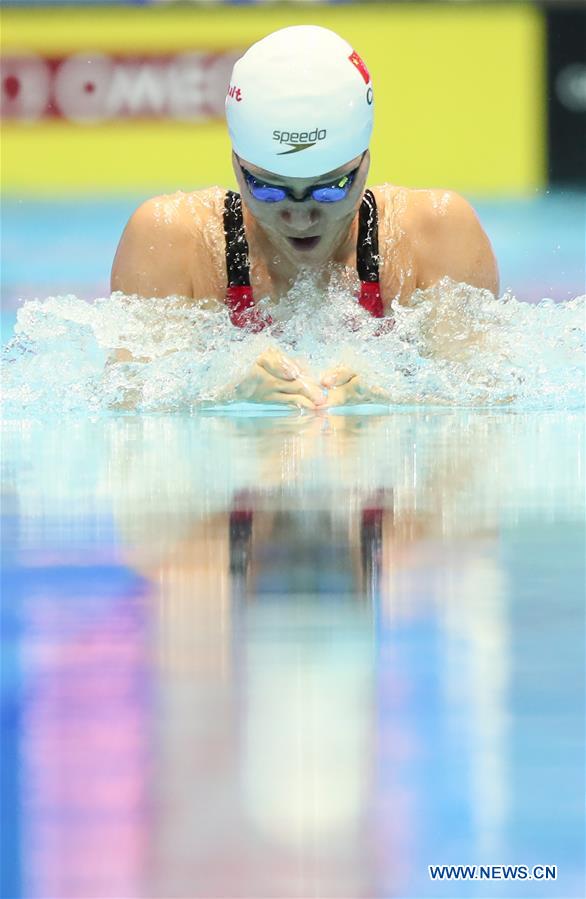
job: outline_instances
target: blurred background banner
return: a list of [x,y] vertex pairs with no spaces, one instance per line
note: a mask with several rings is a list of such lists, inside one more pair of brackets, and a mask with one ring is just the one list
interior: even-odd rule
[[[579,142],[572,129],[583,124],[584,112],[567,106],[583,104],[582,69],[559,74],[558,102],[561,123],[548,138],[548,47],[555,57],[555,43],[547,35],[547,17],[569,15],[558,3],[550,11],[530,3],[288,3],[108,4],[96,7],[83,3],[26,5],[12,2],[3,12],[2,111],[3,124],[2,177],[4,191],[19,195],[62,195],[68,193],[170,192],[233,182],[223,104],[233,62],[252,43],[276,28],[308,22],[335,29],[363,55],[374,77],[376,112],[371,182],[391,181],[414,187],[447,187],[475,194],[528,195],[547,185],[548,139],[554,154],[550,169],[556,178],[580,182]],[[564,171],[568,145],[574,147],[572,167]],[[574,6],[572,16],[583,22],[584,11]],[[567,61],[556,57],[561,72]]]
[[548,96],[549,100],[548,121],[549,173],[552,182],[556,184],[584,185],[586,181],[586,1],[578,5],[565,6],[558,4],[549,8],[547,33],[548,41]]

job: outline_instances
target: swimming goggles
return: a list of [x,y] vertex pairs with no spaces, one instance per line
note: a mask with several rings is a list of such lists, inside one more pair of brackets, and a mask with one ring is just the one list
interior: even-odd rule
[[335,203],[341,201],[347,196],[362,162],[362,157],[359,165],[352,171],[336,179],[329,184],[319,185],[310,188],[299,198],[295,197],[289,188],[273,185],[259,179],[253,175],[241,165],[240,166],[250,192],[255,199],[264,203],[276,203],[288,198],[295,202],[302,202],[310,197],[320,203]]

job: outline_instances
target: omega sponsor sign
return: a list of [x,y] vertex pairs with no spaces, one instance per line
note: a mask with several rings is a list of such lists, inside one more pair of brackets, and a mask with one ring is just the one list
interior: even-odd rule
[[228,51],[215,53],[191,52],[152,56],[116,55],[102,52],[78,53],[58,58],[29,54],[9,54],[1,62],[2,97],[1,114],[4,120],[32,123],[55,118],[88,125],[111,121],[160,119],[198,122],[223,117],[224,102],[232,68],[241,51]]

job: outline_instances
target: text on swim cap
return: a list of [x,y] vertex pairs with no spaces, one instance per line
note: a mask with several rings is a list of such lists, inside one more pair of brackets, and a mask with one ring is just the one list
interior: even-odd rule
[[313,145],[318,141],[324,140],[327,135],[327,130],[317,128],[309,132],[301,132],[273,131],[273,139],[282,143],[307,144],[307,146]]
[[228,96],[236,100],[236,102],[240,102],[242,99],[242,92],[240,88],[235,85],[231,84],[228,91]]

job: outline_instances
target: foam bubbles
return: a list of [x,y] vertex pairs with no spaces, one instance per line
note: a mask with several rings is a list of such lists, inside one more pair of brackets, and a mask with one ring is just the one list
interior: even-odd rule
[[[19,311],[15,334],[3,352],[3,403],[9,415],[96,414],[125,410],[144,412],[187,412],[206,405],[230,402],[232,390],[261,352],[276,345],[289,355],[307,361],[314,376],[338,363],[349,365],[371,385],[384,389],[391,404],[437,404],[458,406],[503,405],[525,409],[581,408],[584,404],[584,346],[585,296],[559,305],[547,299],[536,305],[525,303],[508,294],[497,300],[488,292],[445,279],[432,289],[416,292],[409,307],[393,304],[395,326],[390,330],[358,307],[353,279],[346,274],[333,272],[327,289],[318,289],[310,274],[302,274],[278,306],[269,306],[275,325],[257,335],[233,327],[225,309],[211,302],[208,308],[189,306],[184,299],[141,299],[117,294],[88,303],[71,295],[26,302]],[[144,361],[113,361],[115,349],[127,358]],[[259,304],[269,308],[267,299]]]

